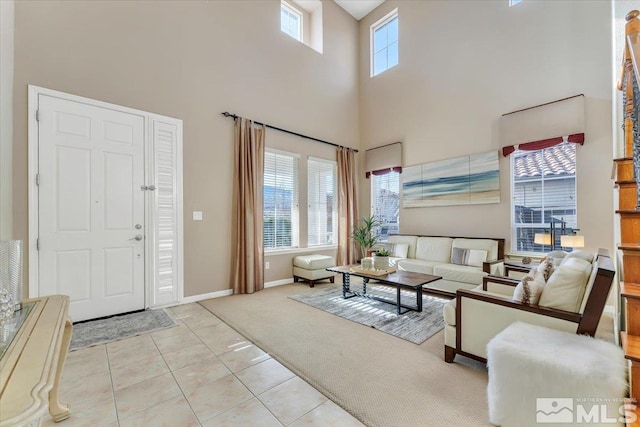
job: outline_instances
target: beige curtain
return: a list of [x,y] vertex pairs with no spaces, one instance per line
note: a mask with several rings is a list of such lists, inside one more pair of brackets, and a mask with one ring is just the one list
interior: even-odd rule
[[351,149],[340,147],[337,152],[338,174],[338,201],[339,217],[337,265],[348,265],[357,262],[358,257],[356,253],[354,244],[351,238],[352,231],[358,217],[357,206],[355,152]]
[[235,147],[235,159],[233,205],[232,277],[231,281],[234,294],[254,293],[264,288],[263,264],[264,260],[263,245],[263,199],[264,149],[265,127],[255,128],[250,120],[239,118],[235,121],[234,143]]

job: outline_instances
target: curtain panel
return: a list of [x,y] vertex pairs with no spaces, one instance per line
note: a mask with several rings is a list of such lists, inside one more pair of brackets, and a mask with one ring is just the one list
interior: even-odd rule
[[234,159],[235,163],[234,172],[232,240],[232,272],[231,283],[234,294],[253,293],[264,289],[264,272],[263,268],[264,258],[263,235],[263,189],[265,138],[265,125],[255,128],[252,121],[238,117],[235,121],[234,144]]
[[339,215],[337,265],[349,265],[357,262],[358,258],[356,253],[354,244],[351,238],[353,229],[358,217],[356,186],[356,175],[355,152],[349,148],[339,147],[337,151],[338,175],[338,205]]

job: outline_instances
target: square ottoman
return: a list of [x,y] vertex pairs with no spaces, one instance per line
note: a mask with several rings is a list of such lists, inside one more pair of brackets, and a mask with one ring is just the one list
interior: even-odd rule
[[326,268],[333,267],[335,266],[335,261],[333,257],[325,255],[312,254],[310,255],[306,255],[296,256],[293,260],[293,279],[295,283],[300,279],[309,281],[310,287],[314,287],[317,280],[330,279],[330,283],[334,283],[334,279],[335,273],[327,271]]
[[487,346],[487,360],[489,379],[487,391],[490,423],[504,427],[515,426],[519,427],[549,425],[608,425],[624,425],[625,414],[629,409],[625,406],[627,367],[622,350],[614,344],[590,337],[515,321],[492,339]]

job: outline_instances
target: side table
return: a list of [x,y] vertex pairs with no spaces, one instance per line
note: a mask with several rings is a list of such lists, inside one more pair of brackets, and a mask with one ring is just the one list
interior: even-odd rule
[[528,264],[524,264],[519,261],[504,261],[504,274],[506,277],[510,277],[510,271],[527,274],[532,268],[539,266],[539,262],[533,261]]
[[32,305],[28,314],[22,321],[17,332],[0,360],[0,427],[38,425],[39,419],[48,411],[55,422],[67,419],[70,415],[69,406],[59,403],[58,388],[72,333],[72,324],[68,316],[69,297],[61,294],[23,301],[23,306]]

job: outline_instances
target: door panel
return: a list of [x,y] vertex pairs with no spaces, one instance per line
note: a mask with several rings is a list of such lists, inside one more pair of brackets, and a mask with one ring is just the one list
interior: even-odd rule
[[[132,238],[144,231],[144,193],[139,189],[144,183],[144,117],[40,94],[38,99],[39,165],[40,184],[38,189],[39,205],[39,292],[41,296],[59,293],[71,296],[70,314],[75,322],[144,308],[144,240],[137,241]],[[135,228],[136,223],[143,225],[140,230]]]
[[57,251],[56,255],[55,270],[55,285],[56,293],[62,294],[70,296],[71,300],[76,302],[87,301],[91,299],[91,250],[69,250],[67,251]]
[[105,296],[110,297],[131,294],[134,292],[134,268],[133,261],[134,257],[133,248],[127,247],[123,248],[108,248],[104,249],[104,256],[105,274],[104,281],[105,285],[104,292]]
[[90,189],[91,157],[91,150],[85,149],[60,146],[56,148],[56,159],[53,172],[56,180],[55,193],[56,232],[62,232],[82,231],[87,232],[91,230],[91,193]]
[[[134,161],[133,156],[125,154],[104,153],[104,174],[103,178],[105,193],[104,213],[105,223],[105,230],[133,230],[133,214],[135,210],[133,209],[134,183]],[[140,190],[138,187],[138,194]]]

